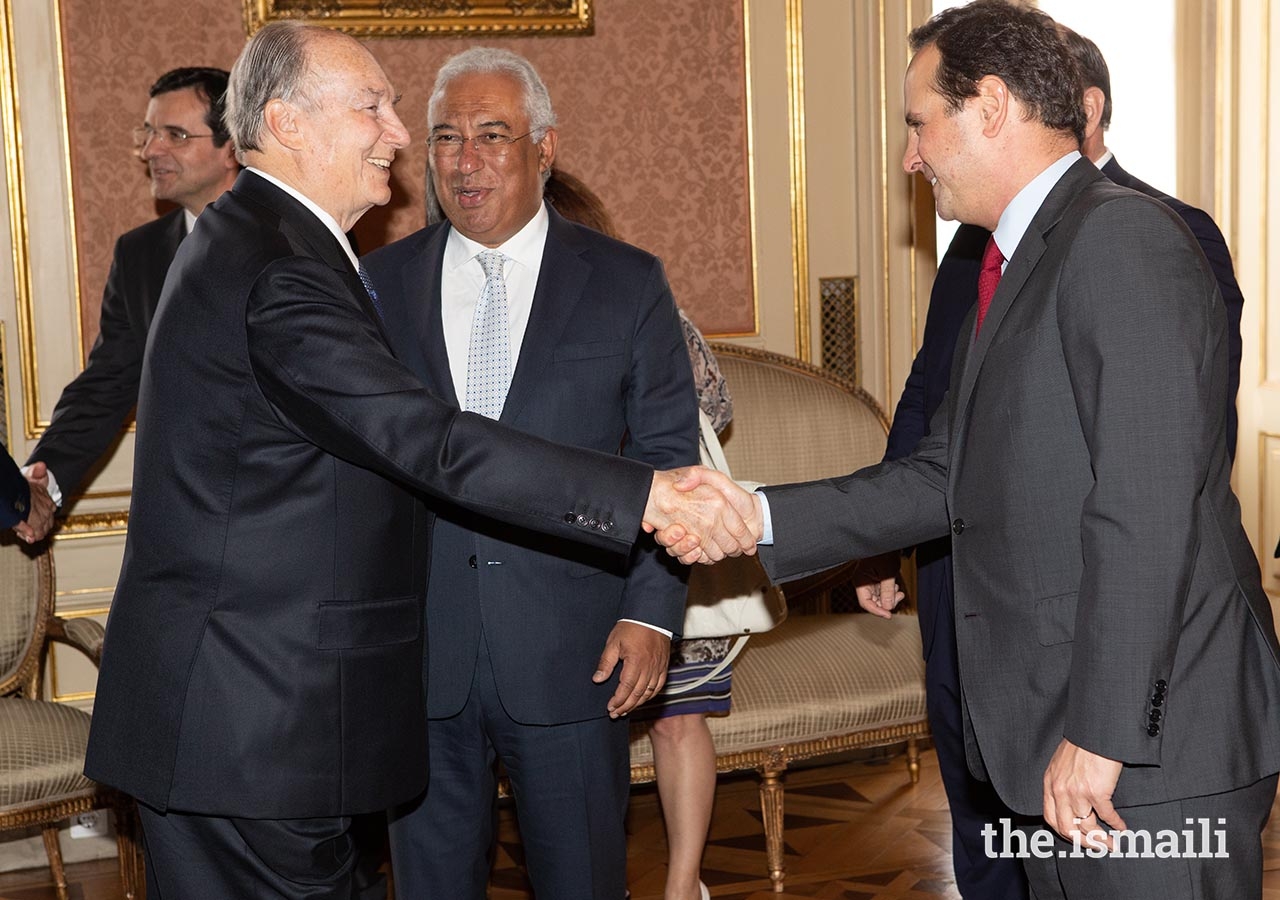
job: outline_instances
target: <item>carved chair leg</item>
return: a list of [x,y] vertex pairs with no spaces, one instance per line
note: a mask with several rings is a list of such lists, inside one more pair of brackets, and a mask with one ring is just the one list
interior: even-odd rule
[[124,900],[144,900],[145,894],[142,884],[140,850],[140,843],[138,839],[138,821],[132,801],[123,801],[114,808],[115,815],[119,874]]
[[785,867],[784,862],[784,789],[780,776],[787,766],[785,760],[773,760],[759,770],[762,777],[760,788],[761,810],[766,842],[767,862],[774,892],[781,894],[784,890]]
[[43,839],[58,900],[68,900],[68,889],[59,840],[59,829],[57,823],[43,826]]
[[907,741],[907,750],[906,757],[910,780],[913,785],[918,783],[920,778],[920,755],[918,742],[918,738],[909,738]]

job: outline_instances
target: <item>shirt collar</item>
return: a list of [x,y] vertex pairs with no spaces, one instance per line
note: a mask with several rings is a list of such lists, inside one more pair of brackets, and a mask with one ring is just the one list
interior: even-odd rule
[[1108,149],[1106,149],[1103,155],[1097,160],[1095,162],[1096,167],[1100,170],[1104,168],[1114,157],[1113,153]]
[[514,235],[496,248],[490,248],[465,236],[451,226],[447,239],[444,257],[444,271],[456,271],[486,249],[497,249],[506,257],[529,268],[536,268],[540,263],[549,227],[549,216],[544,203],[540,203],[536,214]]
[[334,236],[350,261],[354,271],[359,271],[359,262],[352,249],[346,235],[332,216],[296,189],[267,173],[255,167],[245,167],[253,173],[276,186],[300,202],[318,218]]
[[1002,213],[993,235],[995,242],[1006,262],[1011,258],[1035,215],[1052,189],[1066,172],[1081,156],[1078,151],[1073,150],[1054,162],[1033,179],[1015,196]]
[[183,217],[187,235],[189,235],[192,231],[198,217],[183,206]]

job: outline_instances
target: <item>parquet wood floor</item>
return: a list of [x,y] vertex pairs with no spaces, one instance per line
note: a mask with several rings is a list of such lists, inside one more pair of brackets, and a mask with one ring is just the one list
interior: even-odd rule
[[[786,893],[774,895],[767,877],[756,780],[751,775],[721,779],[703,876],[716,900],[794,900],[801,897],[828,900],[957,900],[951,872],[949,818],[934,754],[923,754],[921,783],[910,786],[902,759],[848,762],[790,772],[786,778]],[[665,870],[665,844],[656,795],[651,786],[634,790],[629,819],[629,882],[634,900],[660,900]],[[498,851],[490,900],[529,900],[532,896],[520,870],[521,853],[517,829],[509,810],[503,808]],[[114,859],[68,866],[72,900],[120,900]],[[46,869],[0,874],[0,900],[54,900],[54,892]],[[1266,858],[1263,900],[1280,900],[1280,797],[1263,841]]]

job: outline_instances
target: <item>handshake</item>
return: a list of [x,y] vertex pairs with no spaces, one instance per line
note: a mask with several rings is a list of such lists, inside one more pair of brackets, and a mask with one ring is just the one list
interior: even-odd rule
[[686,468],[655,472],[643,519],[643,526],[670,554],[686,565],[696,563],[711,564],[727,557],[754,554],[757,542],[763,537],[763,513],[760,497],[745,490],[723,473],[701,466],[691,466]]

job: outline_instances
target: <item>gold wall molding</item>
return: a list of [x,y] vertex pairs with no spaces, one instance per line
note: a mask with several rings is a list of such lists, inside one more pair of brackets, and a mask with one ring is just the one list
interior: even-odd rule
[[369,37],[404,35],[415,36],[501,35],[516,34],[591,35],[594,30],[593,0],[244,0],[245,31],[250,35],[269,22],[293,19],[333,28],[358,36]]
[[130,515],[127,510],[76,514],[68,515],[60,524],[54,534],[54,540],[59,541],[77,540],[93,537],[122,536],[126,534]]
[[793,294],[796,324],[795,345],[797,358],[811,362],[811,347],[806,142],[804,81],[803,0],[786,0],[786,27],[790,176]]

